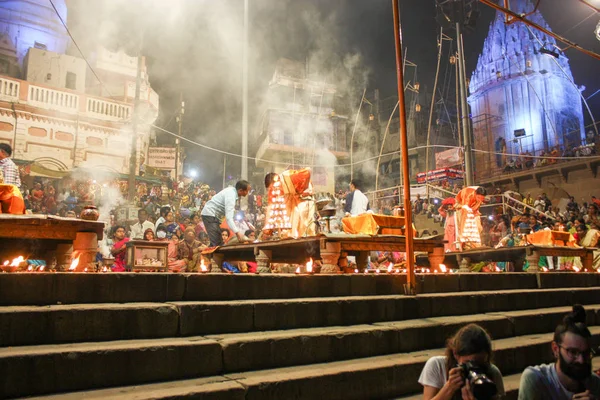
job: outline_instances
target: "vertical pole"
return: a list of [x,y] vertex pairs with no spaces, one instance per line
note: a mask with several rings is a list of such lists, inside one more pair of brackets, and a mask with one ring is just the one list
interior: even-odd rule
[[224,154],[223,163],[223,181],[222,186],[224,190],[226,186],[226,170],[227,158],[227,154]]
[[136,76],[136,80],[134,104],[132,119],[132,131],[130,155],[128,185],[128,198],[129,202],[133,202],[135,197],[136,190],[135,183],[137,160],[137,149],[138,129],[140,101],[141,81],[141,74],[143,66],[142,49],[142,45],[143,35],[140,39],[140,45],[138,51],[138,60]]
[[462,21],[456,23],[458,54],[459,52],[457,63],[459,70],[460,97],[463,137],[465,156],[465,182],[466,186],[471,186],[474,184],[473,173],[471,139],[471,132],[469,120],[469,111],[467,101],[466,69],[462,34],[461,29]]
[[402,62],[402,42],[399,9],[399,0],[392,0],[393,6],[394,27],[396,59],[397,82],[400,122],[400,138],[401,160],[403,175],[403,185],[405,225],[406,254],[407,268],[407,284],[405,287],[405,294],[416,294],[416,280],[414,268],[413,230],[412,221],[412,212],[410,190],[410,181],[408,155],[408,143],[406,119],[405,98],[405,94],[403,89],[404,81]]
[[[180,151],[180,139],[176,138],[175,173],[175,180],[178,184],[179,175],[183,171],[179,171]],[[178,135],[182,137],[182,120],[184,112],[184,106],[182,93],[180,91],[180,98],[178,122]]]
[[354,137],[356,130],[360,113],[362,106],[366,93],[366,87],[363,92],[359,106],[357,112],[353,129],[351,137],[350,148],[350,179],[352,182],[353,178],[353,147]]
[[241,179],[248,180],[248,43],[249,19],[248,0],[244,0],[244,25],[243,48],[243,96],[242,101],[243,105],[242,124],[242,154]]

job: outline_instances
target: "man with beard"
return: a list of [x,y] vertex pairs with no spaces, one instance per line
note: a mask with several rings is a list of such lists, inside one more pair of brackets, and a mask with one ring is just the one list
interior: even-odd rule
[[519,400],[560,400],[565,399],[592,400],[600,398],[600,377],[592,373],[592,367],[591,334],[585,323],[586,314],[584,308],[579,305],[574,305],[572,313],[566,316],[561,324],[556,328],[553,341],[551,345],[556,362],[552,364],[544,364],[526,368],[521,377],[519,393]]

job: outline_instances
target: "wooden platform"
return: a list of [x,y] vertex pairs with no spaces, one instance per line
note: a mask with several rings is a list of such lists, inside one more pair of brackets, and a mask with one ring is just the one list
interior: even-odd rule
[[[338,258],[348,255],[356,256],[357,264],[360,270],[366,266],[368,254],[372,251],[383,251],[406,252],[406,240],[405,236],[387,235],[380,235],[322,234],[317,236],[294,239],[287,239],[263,242],[226,245],[217,249],[214,253],[223,256],[225,261],[249,261],[283,263],[305,263],[309,258],[318,259],[323,259],[326,264],[337,265]],[[444,241],[437,239],[422,239],[414,238],[414,251],[427,253],[431,268],[437,268],[444,258]]]
[[453,264],[460,264],[463,258],[469,258],[470,261],[476,262],[491,261],[512,262],[515,267],[515,272],[522,271],[525,260],[529,261],[530,265],[534,265],[536,270],[540,256],[563,257],[581,257],[583,267],[585,271],[593,271],[593,253],[596,248],[580,248],[561,246],[552,246],[528,245],[526,246],[521,246],[498,248],[487,248],[477,249],[460,252],[450,252],[445,255],[447,262]]
[[20,256],[31,259],[43,259],[49,265],[56,260],[59,267],[69,264],[73,256],[81,257],[80,264],[82,269],[94,262],[98,243],[103,237],[104,222],[89,221],[73,218],[63,218],[55,216],[38,214],[30,215],[18,215],[0,214],[0,262]]
[[78,232],[86,232],[95,233],[100,241],[103,237],[104,222],[89,221],[73,218],[64,218],[51,215],[34,214],[30,215],[20,215],[0,214],[0,238],[33,239],[38,239],[75,240]]

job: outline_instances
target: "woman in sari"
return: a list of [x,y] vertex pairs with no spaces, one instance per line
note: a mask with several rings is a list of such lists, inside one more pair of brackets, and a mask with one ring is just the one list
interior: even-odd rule
[[[577,227],[577,235],[579,240],[578,244],[583,247],[596,247],[598,243],[600,236],[600,232],[595,229],[588,229],[585,224],[578,224]],[[597,270],[600,266],[600,251],[594,251],[593,264],[593,269]],[[580,258],[578,257],[575,261],[575,265],[581,270],[584,269]]]
[[113,272],[122,272],[126,271],[126,243],[130,240],[125,235],[125,228],[119,225],[114,227],[113,240],[114,243],[111,249],[111,253],[114,258],[114,263],[111,268]]
[[174,214],[171,210],[166,214],[164,223],[166,230],[168,240],[169,238],[170,240],[172,236],[176,236],[178,237],[178,239],[181,234],[181,229],[179,224],[175,222],[174,218]]

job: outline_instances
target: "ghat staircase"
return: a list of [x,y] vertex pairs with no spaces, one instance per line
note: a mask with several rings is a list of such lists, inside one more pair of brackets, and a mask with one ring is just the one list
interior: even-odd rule
[[504,375],[508,399],[517,397],[520,374],[526,366],[551,361],[549,346],[554,328],[574,302],[585,305],[594,340],[600,339],[600,274],[561,273],[451,274],[418,276],[423,292],[416,296],[403,296],[404,275],[317,275],[311,276],[127,274],[0,274],[0,398],[113,399],[231,399],[235,400],[298,399],[380,399],[419,398],[418,377],[428,357],[443,354],[445,340],[460,327],[473,321],[487,328],[494,340],[494,361]]

